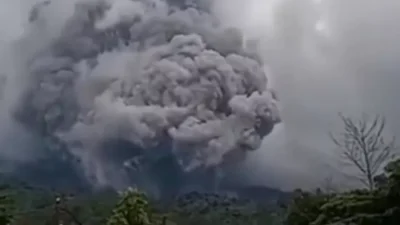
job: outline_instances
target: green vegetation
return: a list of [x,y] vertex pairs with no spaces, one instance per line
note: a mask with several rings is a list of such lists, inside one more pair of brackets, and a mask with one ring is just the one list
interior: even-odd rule
[[218,225],[225,224],[239,225],[243,224],[288,225],[397,225],[400,220],[400,159],[389,163],[385,168],[385,172],[375,178],[375,189],[371,190],[367,189],[355,190],[343,193],[325,193],[320,190],[310,192],[296,190],[288,203],[284,204],[285,208],[267,206],[248,200],[228,195],[193,192],[181,196],[167,206],[152,201],[143,193],[137,190],[129,189],[120,195],[109,192],[105,192],[93,194],[83,194],[79,196],[58,195],[53,192],[30,188],[17,189],[12,186],[2,186],[0,190],[0,225],[12,224],[27,225],[50,225],[62,223],[68,225],[153,225],[157,224],[174,225]]
[[[361,181],[364,185],[365,189],[351,191],[343,193],[323,193],[320,189],[313,193],[298,190],[287,209],[286,223],[289,225],[392,225],[399,224],[400,218],[400,159],[389,161],[395,157],[396,146],[393,138],[389,140],[385,139],[383,135],[385,124],[384,118],[377,116],[370,121],[364,116],[360,121],[354,121],[348,117],[340,116],[344,125],[343,132],[336,136],[331,135],[333,141],[340,150],[344,157],[344,160],[358,170],[359,174],[354,174],[354,178]],[[378,174],[381,167],[387,163],[383,174]]]
[[0,225],[5,225],[9,224],[13,221],[14,217],[14,210],[15,204],[14,200],[11,195],[7,186],[1,186],[0,189]]
[[378,180],[380,180],[378,187],[373,190],[356,190],[344,193],[329,194],[325,194],[321,192],[311,193],[299,191],[288,208],[287,215],[287,223],[290,225],[350,225],[396,225],[400,220],[400,160],[396,160],[388,164],[385,169],[385,174],[380,175]]
[[151,211],[149,203],[147,198],[145,194],[133,189],[128,189],[124,194],[123,192],[121,199],[116,206],[111,217],[108,219],[107,225],[151,225]]
[[275,224],[279,218],[277,209],[272,210],[261,206],[261,205],[249,200],[237,198],[232,196],[212,194],[204,194],[193,192],[185,195],[177,199],[172,213],[175,215],[175,221],[177,221],[181,224],[207,224],[211,225],[224,224]]
[[18,185],[5,187],[1,194],[2,220],[0,225],[12,224],[19,225],[51,225],[61,223],[65,225],[147,225],[161,224],[170,225],[190,224],[197,225],[208,224],[212,225],[229,224],[281,224],[282,214],[277,208],[266,207],[252,201],[222,194],[191,192],[181,196],[168,205],[164,205],[151,200],[143,193],[135,189],[129,189],[119,195],[115,193],[105,192],[93,194],[69,195],[56,193],[39,189],[25,187],[20,189]]

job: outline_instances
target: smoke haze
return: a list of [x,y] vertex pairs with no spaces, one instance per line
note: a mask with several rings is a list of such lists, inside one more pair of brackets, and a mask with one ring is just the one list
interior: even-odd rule
[[[14,69],[6,72],[4,95],[5,101],[14,103],[8,106],[10,119],[24,126],[28,132],[37,133],[50,149],[76,158],[88,178],[96,185],[110,185],[117,187],[130,184],[130,176],[138,186],[156,181],[148,172],[161,160],[172,155],[171,165],[175,163],[186,173],[219,169],[244,160],[248,152],[259,149],[262,139],[271,132],[275,124],[280,122],[275,93],[268,89],[268,80],[261,63],[255,54],[243,48],[242,36],[239,30],[223,26],[207,10],[183,3],[175,6],[163,1],[121,1],[78,1],[74,2],[58,1],[46,2],[35,5],[29,16],[30,26],[21,39],[17,40],[12,49]],[[18,91],[9,91],[9,87],[19,84]],[[141,174],[144,181],[137,180]],[[8,101],[7,96],[16,96]],[[125,143],[125,149],[118,143]],[[153,187],[159,184],[148,184]]]
[[[150,165],[164,156],[172,154],[178,163],[178,167],[188,171],[234,165],[241,165],[242,160],[246,169],[238,173],[245,182],[286,188],[315,186],[330,175],[340,174],[341,170],[335,162],[334,146],[330,143],[327,132],[341,128],[336,112],[357,116],[362,112],[381,113],[387,116],[389,132],[399,134],[397,94],[400,50],[397,46],[400,3],[395,0],[324,0],[320,1],[304,0],[249,0],[244,3],[238,0],[196,1],[144,1],[54,0],[49,4],[38,8],[36,17],[29,23],[31,8],[37,1],[0,0],[1,95],[0,124],[1,157],[9,161],[21,163],[42,157],[44,145],[70,154],[80,160],[87,177],[97,184],[124,184],[127,175],[136,173],[138,167]],[[121,145],[105,144],[105,140],[126,142],[126,150]],[[278,94],[279,104],[271,85]],[[185,2],[186,9],[178,9]],[[283,122],[273,128],[282,118]],[[121,172],[121,167],[129,167]]]
[[[399,126],[397,118],[399,108],[396,99],[399,94],[396,84],[400,78],[397,60],[400,53],[396,40],[399,36],[398,26],[400,6],[398,2],[390,0],[380,1],[369,0],[365,1],[324,0],[320,1],[288,1],[280,1],[274,11],[274,30],[264,38],[263,54],[271,69],[282,107],[283,128],[280,132],[271,134],[264,142],[265,148],[271,150],[256,152],[248,165],[265,165],[265,169],[258,168],[262,171],[270,171],[285,165],[289,171],[298,171],[299,173],[287,172],[292,175],[278,176],[279,183],[292,186],[291,181],[306,187],[311,184],[317,184],[327,177],[337,177],[337,185],[344,186],[347,181],[340,175],[343,170],[351,170],[335,164],[335,148],[327,136],[328,131],[335,131],[341,128],[341,123],[337,116],[338,111],[357,118],[364,112],[370,114],[379,113],[387,117],[388,135],[399,135]],[[258,162],[263,157],[264,163]],[[276,148],[270,147],[272,142]],[[275,140],[285,140],[280,143]]]

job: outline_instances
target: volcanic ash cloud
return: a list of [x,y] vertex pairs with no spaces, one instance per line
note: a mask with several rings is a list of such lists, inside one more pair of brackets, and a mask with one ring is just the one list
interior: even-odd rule
[[[67,144],[72,152],[79,157],[88,156],[94,162],[103,149],[99,146],[106,140],[117,139],[127,141],[144,149],[142,156],[167,154],[165,149],[158,152],[145,152],[168,140],[172,147],[170,151],[184,171],[213,167],[243,159],[247,152],[258,149],[264,136],[268,135],[280,120],[275,94],[267,86],[268,82],[262,64],[255,54],[244,49],[242,35],[238,30],[224,27],[208,12],[194,6],[183,9],[176,8],[163,1],[91,1],[78,1],[71,17],[64,23],[60,33],[32,57],[26,64],[30,82],[16,111],[16,118],[32,129],[40,131],[43,135]],[[57,6],[57,0],[37,8],[32,23],[38,35],[41,29],[46,30],[48,8]],[[118,155],[119,148],[112,150]]]

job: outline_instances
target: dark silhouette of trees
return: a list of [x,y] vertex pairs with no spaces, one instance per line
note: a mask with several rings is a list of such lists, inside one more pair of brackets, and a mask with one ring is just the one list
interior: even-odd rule
[[13,221],[14,217],[14,212],[15,204],[14,200],[10,194],[8,189],[7,186],[0,186],[0,225],[7,225],[11,223]]

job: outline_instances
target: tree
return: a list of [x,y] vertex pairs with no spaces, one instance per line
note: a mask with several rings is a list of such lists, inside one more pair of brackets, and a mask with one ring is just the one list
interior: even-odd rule
[[135,189],[128,189],[126,192],[122,193],[122,197],[121,199],[113,211],[112,215],[109,219],[107,224],[110,225],[150,225],[151,223],[150,219],[151,215],[150,204],[149,206],[148,200],[145,194]]
[[0,189],[0,225],[7,225],[11,223],[13,221],[14,217],[13,215],[14,211],[14,207],[15,203],[14,200],[8,192],[9,192],[8,188],[4,186],[1,186]]
[[335,145],[340,149],[345,162],[349,163],[354,166],[355,166],[359,173],[356,177],[370,190],[374,189],[374,177],[379,174],[384,164],[393,158],[396,147],[395,144],[395,138],[388,140],[383,137],[383,133],[386,122],[384,117],[377,115],[371,121],[365,114],[361,119],[357,121],[340,114],[339,115],[344,125],[344,131],[335,135],[330,132],[330,136]]
[[292,201],[289,205],[287,209],[287,214],[285,219],[287,224],[292,225],[309,225],[318,218],[318,217],[322,212],[321,207],[329,201],[331,197],[330,195],[321,194],[320,192],[315,192],[315,193],[303,191],[303,190],[298,189],[294,191],[294,195]]
[[341,193],[336,193],[332,194],[319,192],[314,193],[298,191],[288,208],[285,222],[289,225],[381,225],[397,225],[400,220],[400,194],[399,190],[400,186],[400,159],[389,163],[385,168],[384,172],[381,176],[385,178],[381,185],[372,190],[357,190]]

